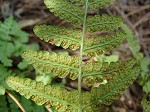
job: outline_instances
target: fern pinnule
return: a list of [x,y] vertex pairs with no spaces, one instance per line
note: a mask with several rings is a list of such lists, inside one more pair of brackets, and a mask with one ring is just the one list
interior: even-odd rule
[[76,6],[71,3],[66,1],[67,0],[44,0],[44,2],[47,7],[48,8],[50,8],[48,9],[56,15],[54,16],[58,16],[62,19],[66,19],[65,20],[73,25],[81,25],[83,22],[84,10]]
[[125,34],[124,32],[119,30],[120,31],[118,31],[113,34],[103,36],[91,38],[86,38],[84,44],[85,48],[84,46],[84,51],[85,55],[89,56],[90,57],[94,57],[96,53],[98,55],[105,53],[106,52],[108,52],[112,50],[119,45],[125,40]]
[[120,76],[120,77],[124,75],[123,72],[132,69],[136,62],[135,59],[130,60],[121,62],[109,63],[111,64],[106,63],[102,63],[98,61],[92,64],[90,63],[85,64],[83,68],[83,82],[89,86],[91,86],[95,84],[102,84],[102,83],[106,84],[109,80],[114,78],[116,75]]
[[65,49],[69,48],[73,50],[77,50],[80,46],[81,31],[79,30],[74,30],[70,28],[61,27],[55,26],[39,25],[40,26],[35,26],[34,28],[34,32],[40,39],[46,41],[44,42],[49,42],[49,43],[57,45],[55,46],[60,46],[64,48]]
[[[36,104],[41,105],[43,105],[55,108],[57,111],[62,112],[77,112],[78,105],[79,101],[79,94],[77,90],[70,91],[70,92],[65,89],[58,86],[54,86],[46,85],[46,86],[42,83],[37,82],[28,78],[15,77],[11,76],[6,79],[6,83],[12,88],[14,89],[22,95],[29,99],[29,98],[36,102]],[[84,106],[90,104],[91,99],[91,95],[90,92],[83,92],[82,94],[82,98],[85,100],[82,103]],[[91,111],[85,111],[88,112],[93,112]],[[90,110],[92,110],[91,108]]]
[[98,10],[99,8],[103,8],[108,6],[116,0],[89,0],[89,8],[93,10]]
[[120,27],[123,22],[121,17],[117,16],[107,15],[108,14],[104,14],[100,16],[98,15],[92,16],[88,16],[87,19],[87,25],[86,27],[88,32],[105,31],[110,30],[115,30],[119,28],[117,27]]
[[[89,9],[96,10],[98,10],[100,7],[101,9],[108,6],[116,0],[90,0],[88,1]],[[69,0],[69,1],[78,5],[84,5],[84,2],[86,1],[82,0]]]
[[118,72],[118,73],[104,85],[101,85],[97,88],[92,88],[91,93],[92,94],[94,99],[93,102],[95,102],[95,100],[100,101],[102,104],[109,105],[115,100],[119,98],[122,93],[128,88],[128,86],[132,84],[135,79],[136,79],[140,72],[139,66],[135,65],[132,69],[130,69],[123,71],[125,70],[119,71]]
[[57,76],[61,78],[65,78],[68,74],[69,76],[72,80],[74,80],[78,77],[77,73],[78,75],[79,59],[77,56],[74,56],[74,57],[63,55],[64,54],[50,53],[46,51],[42,52],[38,52],[29,50],[30,51],[25,51],[22,53],[22,57],[25,58],[25,59],[28,63],[33,65],[34,67],[35,68],[40,70],[44,72],[45,73],[52,73]]
[[[58,86],[53,86],[47,85],[49,86],[44,86],[44,84],[42,83],[38,83],[32,80],[27,78],[28,79],[26,79],[19,77],[9,77],[6,79],[7,85],[8,83],[10,87],[14,89],[22,95],[24,95],[27,99],[31,98],[32,100],[36,102],[36,104],[41,105],[47,105],[51,107],[51,106],[55,107],[58,111],[62,111],[62,110],[64,111],[68,109],[67,106],[69,105],[71,106],[72,104],[74,108],[76,107],[73,103],[69,102],[69,92],[67,90],[63,89]],[[32,87],[31,85],[32,83]]]

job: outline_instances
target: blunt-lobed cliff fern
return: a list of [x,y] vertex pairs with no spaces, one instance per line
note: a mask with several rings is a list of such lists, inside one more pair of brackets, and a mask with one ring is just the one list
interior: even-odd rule
[[[65,20],[75,26],[82,26],[82,30],[78,29],[74,29],[63,27],[54,26],[46,25],[39,25],[34,27],[34,31],[37,36],[42,40],[51,44],[55,44],[56,46],[60,46],[65,49],[70,48],[68,49],[75,50],[80,49],[80,56],[71,56],[52,52],[42,51],[38,52],[29,50],[22,53],[22,57],[30,64],[32,64],[34,68],[39,70],[45,73],[51,73],[60,78],[68,77],[73,80],[78,80],[78,90],[69,91],[56,85],[44,85],[43,83],[37,82],[28,78],[14,77],[8,77],[6,80],[7,84],[16,91],[28,99],[32,99],[36,104],[40,105],[44,105],[50,107],[54,109],[58,112],[96,112],[100,111],[104,107],[110,105],[114,100],[119,98],[120,96],[137,77],[140,71],[140,67],[134,58],[130,60],[122,62],[112,62],[110,63],[99,61],[99,59],[91,62],[84,62],[82,57],[85,55],[92,59],[93,58],[106,53],[110,51],[121,44],[125,39],[126,34],[119,28],[123,22],[121,18],[117,16],[107,15],[107,14],[91,16],[87,14],[89,9],[92,10],[96,10],[110,5],[114,0],[44,0],[46,7],[57,16]],[[82,91],[82,83],[84,83],[92,88],[88,91]],[[103,32],[103,31],[107,32],[105,35],[97,36],[94,35],[95,32]]]

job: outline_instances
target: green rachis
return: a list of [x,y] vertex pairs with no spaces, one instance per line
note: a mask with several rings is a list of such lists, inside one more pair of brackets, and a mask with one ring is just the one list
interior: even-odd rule
[[[63,27],[42,25],[35,26],[34,31],[37,36],[42,40],[51,44],[55,44],[56,46],[60,46],[65,49],[70,48],[68,49],[75,50],[80,49],[80,56],[72,56],[54,53],[45,51],[43,52],[29,51],[24,51],[21,56],[30,64],[32,64],[35,69],[38,69],[45,73],[52,73],[57,76],[61,78],[68,77],[73,80],[78,80],[78,90],[68,91],[65,89],[58,86],[50,85],[46,85],[27,78],[15,77],[8,77],[6,80],[7,84],[12,88],[28,99],[30,98],[34,101],[39,105],[43,105],[48,106],[53,108],[59,112],[96,112],[100,111],[103,107],[111,104],[114,100],[119,98],[119,97],[137,77],[140,71],[139,67],[135,59],[129,60],[124,62],[108,63],[103,63],[99,61],[89,62],[83,62],[82,56],[85,55],[92,59],[97,56],[108,52],[122,43],[125,39],[125,33],[119,28],[122,23],[122,19],[117,16],[107,15],[105,14],[101,15],[89,16],[87,13],[89,8],[91,10],[96,10],[110,5],[114,0],[45,0],[44,2],[47,8],[56,15],[70,23],[74,26],[82,26],[82,30]],[[88,86],[92,87],[90,91],[82,91],[81,83],[84,83]],[[94,32],[101,32],[104,31],[108,34],[101,36],[94,36]],[[99,87],[94,87],[93,84],[99,84]]]

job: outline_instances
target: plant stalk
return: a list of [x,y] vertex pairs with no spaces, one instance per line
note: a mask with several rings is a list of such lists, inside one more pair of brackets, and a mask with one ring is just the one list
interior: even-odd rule
[[86,0],[85,5],[85,12],[83,20],[83,29],[81,37],[81,41],[80,46],[81,46],[80,49],[80,65],[79,70],[78,83],[78,87],[79,97],[80,101],[79,99],[79,105],[78,112],[82,112],[82,95],[81,94],[82,90],[81,86],[82,80],[82,65],[83,67],[82,62],[83,51],[84,45],[83,47],[84,43],[84,39],[86,30],[86,21],[87,17],[88,5],[88,0]]
[[26,111],[23,107],[15,97],[16,96],[13,96],[10,92],[6,90],[5,92],[7,93],[10,98],[12,98],[13,101],[14,99],[14,101],[19,107],[22,111],[22,112],[26,112]]

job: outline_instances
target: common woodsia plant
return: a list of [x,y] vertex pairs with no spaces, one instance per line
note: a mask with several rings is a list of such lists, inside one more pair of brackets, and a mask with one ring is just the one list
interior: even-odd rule
[[[68,91],[65,89],[58,86],[50,85],[45,85],[42,83],[37,82],[28,78],[14,77],[8,77],[6,80],[7,84],[12,88],[28,99],[32,99],[36,104],[48,106],[53,108],[59,112],[96,112],[100,111],[103,107],[111,104],[114,100],[119,98],[119,97],[137,77],[140,71],[139,67],[135,59],[130,60],[122,62],[110,63],[103,63],[99,61],[89,62],[83,62],[83,55],[85,55],[92,59],[94,57],[108,52],[122,43],[125,39],[126,34],[119,28],[122,23],[122,19],[119,17],[105,14],[101,15],[89,16],[87,15],[88,9],[93,10],[98,10],[99,8],[103,8],[110,5],[115,0],[44,0],[46,7],[57,16],[65,20],[70,23],[74,26],[82,26],[82,30],[56,26],[41,25],[35,26],[34,31],[37,36],[42,40],[51,44],[55,44],[56,46],[60,46],[65,49],[70,48],[68,49],[75,50],[80,49],[80,56],[69,56],[52,52],[48,52],[24,51],[21,56],[30,64],[32,64],[34,68],[40,70],[45,73],[52,73],[60,78],[68,77],[73,80],[78,79],[78,90]],[[86,83],[86,85],[93,87],[88,91],[82,91],[81,83]],[[102,36],[96,36],[94,35],[96,31],[103,32],[109,32]],[[99,84],[100,86],[94,87],[95,84]]]

